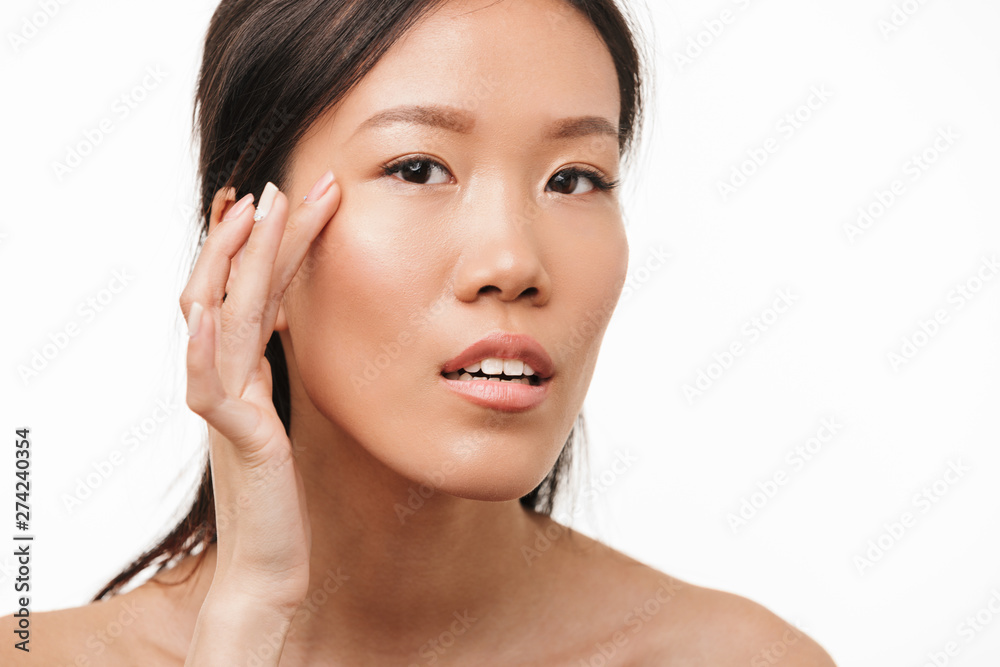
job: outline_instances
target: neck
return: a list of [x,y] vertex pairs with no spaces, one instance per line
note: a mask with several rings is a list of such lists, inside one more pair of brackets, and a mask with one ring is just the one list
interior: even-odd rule
[[299,420],[300,428],[293,427],[292,440],[305,483],[312,538],[310,592],[292,623],[283,653],[303,664],[313,664],[327,655],[343,658],[375,646],[390,655],[411,656],[429,641],[447,632],[461,632],[465,650],[476,645],[476,624],[489,616],[489,633],[481,632],[482,639],[512,625],[523,613],[525,596],[531,597],[541,568],[529,567],[520,548],[534,544],[536,530],[546,519],[524,509],[517,500],[490,502],[458,498],[404,478],[386,467],[362,448],[337,437],[331,445],[326,421],[321,434],[310,433],[308,420]]

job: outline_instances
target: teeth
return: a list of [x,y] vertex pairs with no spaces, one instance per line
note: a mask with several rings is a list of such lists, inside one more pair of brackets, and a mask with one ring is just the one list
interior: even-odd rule
[[504,376],[505,375],[509,377],[520,376],[524,366],[523,361],[515,359],[505,359],[502,363]]
[[[486,358],[480,361],[469,365],[459,371],[446,374],[447,379],[469,381],[475,380],[498,381],[506,382],[515,381],[524,384],[531,384],[529,377],[536,374],[530,365],[520,360],[514,359]],[[495,377],[472,376],[477,372]],[[541,381],[536,376],[535,380]]]
[[529,376],[535,373],[533,369],[526,363],[520,360],[512,359],[488,358],[467,366],[462,370],[472,373],[479,371],[489,375],[499,375],[503,374],[510,377],[519,376],[517,375]]
[[463,373],[459,374],[457,371],[452,373],[446,374],[446,378],[453,380],[467,381],[480,380],[495,382],[513,382],[530,385],[530,381],[528,377],[508,378],[493,377],[487,378],[480,378],[474,377],[468,373]]
[[504,368],[504,361],[497,358],[488,358],[481,361],[481,368],[482,372],[491,375],[498,375],[502,373]]

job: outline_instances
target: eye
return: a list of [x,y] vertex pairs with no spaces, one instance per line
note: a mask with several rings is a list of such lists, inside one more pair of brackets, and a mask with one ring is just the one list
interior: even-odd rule
[[[577,195],[586,194],[595,190],[606,192],[611,191],[619,185],[619,180],[609,181],[601,173],[594,169],[578,167],[573,167],[561,171],[554,176],[549,183],[556,185],[556,191],[562,194]],[[579,191],[578,187],[583,178],[594,186],[589,190]]]
[[[448,183],[450,174],[447,169],[438,161],[424,157],[411,157],[398,160],[381,167],[385,176],[399,175],[399,180],[413,184],[426,185]],[[576,195],[587,194],[595,190],[606,192],[611,191],[619,185],[618,179],[611,181],[595,169],[580,167],[573,167],[558,172],[549,182],[555,186],[555,191],[561,194]],[[428,180],[430,174],[436,169],[444,176],[443,180],[434,181]],[[592,188],[580,191],[581,180],[591,182]]]
[[[449,174],[446,168],[437,161],[422,157],[410,157],[395,161],[382,167],[383,174],[388,177],[398,173],[404,182],[423,185],[432,184],[447,183]],[[436,168],[445,175],[445,179],[428,183],[428,175]]]

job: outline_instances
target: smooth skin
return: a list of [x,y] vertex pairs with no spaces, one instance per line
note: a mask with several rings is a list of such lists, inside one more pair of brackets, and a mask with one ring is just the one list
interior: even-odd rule
[[[452,0],[417,23],[340,104],[312,127],[293,154],[292,169],[265,219],[254,225],[252,205],[238,211],[235,192],[221,190],[212,205],[209,236],[179,303],[195,332],[188,345],[188,406],[207,421],[220,538],[191,580],[171,587],[195,567],[192,557],[112,601],[33,615],[33,651],[3,664],[200,665],[732,665],[833,666],[818,644],[763,607],[744,598],[683,582],[521,507],[517,499],[535,487],[555,461],[587,394],[603,335],[627,275],[628,249],[618,198],[566,169],[588,167],[613,180],[619,175],[617,138],[598,134],[546,138],[553,120],[590,116],[617,127],[620,101],[613,61],[589,22],[559,0]],[[469,344],[495,329],[530,333],[548,350],[557,368],[545,403],[527,412],[506,414],[474,405],[442,386],[440,367]],[[272,330],[280,335],[291,371],[292,433],[287,437],[271,404],[271,375],[263,350]],[[368,117],[405,103],[456,107],[451,130],[412,121],[366,126]],[[400,158],[422,159],[424,169],[386,173],[383,166]],[[316,199],[302,200],[330,177],[336,180]],[[373,372],[365,370],[387,350],[397,350]]]

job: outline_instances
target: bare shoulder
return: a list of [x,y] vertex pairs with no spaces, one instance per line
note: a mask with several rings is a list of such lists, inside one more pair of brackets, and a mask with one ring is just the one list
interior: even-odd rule
[[[762,605],[742,596],[692,584],[655,569],[589,537],[570,531],[581,548],[576,552],[587,555],[587,573],[577,570],[574,577],[578,589],[588,590],[594,598],[600,598],[600,611],[608,611],[607,619],[593,635],[606,637],[591,649],[605,654],[618,653],[627,667],[698,665],[702,664],[770,667],[780,661],[782,667],[837,667],[831,657],[815,640]],[[576,600],[577,608],[588,608],[582,601]]]
[[[0,652],[0,664],[11,667],[45,665],[49,667],[129,667],[136,664],[151,665],[178,664],[160,650],[156,638],[157,604],[146,591],[133,591],[104,600],[76,607],[40,612],[31,612],[25,633],[23,620],[12,614],[0,618],[0,636],[4,637],[4,645]],[[23,649],[15,647],[15,642],[23,642]]]
[[814,640],[798,628],[760,604],[742,596],[685,582],[651,568],[639,578],[648,578],[645,588],[650,589],[657,582],[673,582],[672,613],[651,615],[646,640],[633,655],[635,667],[642,665],[738,664],[753,667],[769,667],[781,661],[782,667],[837,667],[830,655]]
[[685,623],[678,627],[665,629],[658,641],[651,648],[651,656],[658,665],[659,660],[669,655],[684,655],[685,659],[700,662],[707,659],[716,664],[748,664],[752,667],[768,667],[780,661],[783,667],[836,667],[832,657],[814,640],[801,630],[760,604],[741,596],[723,591],[688,584],[683,600],[689,615]]

